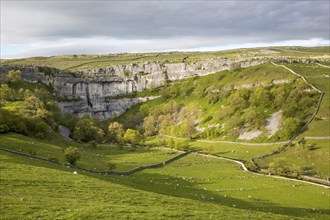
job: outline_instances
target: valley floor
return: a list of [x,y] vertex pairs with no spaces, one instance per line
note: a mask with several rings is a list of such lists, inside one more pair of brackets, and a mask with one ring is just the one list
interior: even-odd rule
[[[278,179],[257,175],[243,171],[238,164],[228,161],[191,154],[161,168],[145,170],[128,176],[119,176],[92,174],[78,170],[76,175],[71,169],[28,158],[24,158],[1,151],[1,216],[5,219],[36,219],[52,219],[56,218],[71,219],[95,218],[100,219],[114,218],[119,219],[211,219],[262,219],[266,218],[279,219],[325,219],[330,215],[329,204],[330,193],[329,189],[289,180]],[[83,157],[88,160],[92,160],[95,154],[101,155],[92,164],[100,168],[105,161],[107,155],[112,155],[117,164],[130,164],[130,158],[134,155],[140,156],[140,163],[144,165],[149,164],[151,160],[160,162],[167,157],[171,157],[166,149],[162,150],[149,148],[137,149],[133,155],[128,147],[121,150],[114,146],[103,145],[89,151],[87,147],[83,152]],[[16,135],[0,135],[1,145],[14,149],[19,146],[22,152],[34,151],[38,155],[47,155],[46,149],[54,148],[52,154],[61,153],[62,145],[74,143],[58,143],[48,142]],[[20,144],[21,138],[27,144],[26,149]],[[86,166],[86,161],[80,161],[81,165]],[[119,169],[128,169],[132,164],[127,166]]]

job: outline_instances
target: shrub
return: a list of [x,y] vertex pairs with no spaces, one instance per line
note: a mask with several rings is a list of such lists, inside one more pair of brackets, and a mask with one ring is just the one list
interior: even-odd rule
[[18,81],[19,81],[23,78],[21,76],[21,71],[17,70],[18,71],[10,70],[6,76],[6,81],[8,84],[15,83]]
[[179,130],[182,137],[186,138],[193,139],[194,135],[196,134],[196,130],[194,124],[194,120],[193,122],[190,118],[189,120],[184,121],[179,127],[180,130]]
[[38,138],[45,138],[50,131],[50,129],[48,125],[48,124],[43,121],[39,120],[36,121],[34,132],[35,130],[35,136]]
[[278,158],[273,162],[269,163],[269,167],[268,169],[276,173],[293,176],[295,177],[299,176],[302,172],[301,168],[295,165],[296,164],[291,164],[288,162],[283,158]]
[[132,129],[127,129],[127,131],[125,133],[123,138],[125,142],[132,144],[134,146],[135,146],[142,143],[143,139],[142,135],[137,131]]
[[124,131],[123,125],[117,122],[113,122],[109,124],[108,129],[108,136],[110,141],[114,141],[115,142],[120,143],[123,137]]
[[96,125],[92,119],[87,115],[86,115],[77,122],[75,127],[74,130],[73,135],[74,139],[79,140],[84,142],[88,142],[94,140],[99,142],[103,139],[104,135],[104,133],[102,129],[96,126]]
[[67,148],[66,148],[64,152],[66,161],[73,165],[77,164],[76,163],[80,158],[81,157],[79,152],[77,148],[72,146],[71,146]]
[[282,139],[288,139],[292,137],[292,136],[298,132],[301,126],[301,124],[297,119],[293,118],[287,118],[284,122],[284,124],[282,130]]
[[145,116],[143,124],[144,132],[145,136],[149,136],[156,135],[157,133],[157,126],[158,122],[155,116],[151,115],[150,115],[146,117]]

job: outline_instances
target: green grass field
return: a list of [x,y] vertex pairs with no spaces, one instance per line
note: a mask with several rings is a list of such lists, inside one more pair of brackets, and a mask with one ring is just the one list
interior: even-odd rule
[[[241,160],[247,162],[249,162],[252,157],[260,156],[274,151],[283,145],[281,144],[258,145],[258,144],[253,145],[253,143],[249,144],[249,145],[230,143],[207,142],[203,140],[197,140],[195,141],[189,141],[189,145],[191,149],[194,149],[194,151],[203,152],[211,154],[228,158]],[[168,144],[172,138],[175,142],[176,140],[175,138],[167,137],[152,137],[147,140],[146,144],[155,144],[164,142]],[[179,139],[178,142],[183,141]]]
[[330,140],[307,140],[305,146],[312,145],[315,147],[311,149],[300,145],[295,144],[291,146],[281,153],[265,159],[261,161],[260,166],[267,169],[268,164],[274,161],[281,159],[286,161],[292,165],[300,166],[304,171],[305,176],[306,175],[324,179],[330,177],[330,168],[329,170],[330,164],[329,158],[330,156],[329,147]]
[[[219,159],[214,159],[192,154],[162,168],[146,170],[127,176],[98,175],[79,171],[77,175],[72,174],[74,170],[58,166],[41,161],[21,157],[7,153],[1,151],[1,215],[3,219],[43,219],[63,218],[68,219],[81,219],[88,218],[107,219],[111,218],[124,219],[217,219],[221,218],[232,219],[262,219],[266,218],[279,219],[326,219],[329,214],[329,190],[319,187],[297,182],[277,179],[244,172],[237,164]],[[59,146],[53,143],[41,142],[35,139],[32,148],[54,149]],[[92,157],[96,152],[105,154],[106,150],[101,147],[90,151],[82,151],[85,158]],[[18,139],[22,138],[12,135],[0,136],[2,144],[7,138]],[[151,161],[146,157],[140,157],[140,163],[146,163]],[[95,166],[102,166],[102,158],[93,162]],[[151,148],[148,156],[152,157],[155,152]],[[122,163],[126,160],[125,156],[116,163]]]
[[106,170],[108,169],[107,162],[111,161],[117,165],[115,171],[125,171],[143,165],[158,163],[166,160],[176,155],[174,154],[168,154],[169,150],[158,148],[138,148],[134,149],[128,146],[123,146],[122,149],[115,145],[105,144],[98,145],[95,149],[88,145],[61,141],[50,141],[40,140],[13,133],[11,134],[0,135],[0,147],[9,149],[21,152],[21,153],[30,154],[46,158],[55,158],[60,162],[65,163],[64,149],[70,146],[77,146],[81,155],[81,159],[77,162],[77,166],[89,169]]

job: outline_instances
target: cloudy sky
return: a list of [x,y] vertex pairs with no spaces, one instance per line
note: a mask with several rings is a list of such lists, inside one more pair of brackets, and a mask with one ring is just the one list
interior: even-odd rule
[[1,0],[1,59],[34,56],[47,56],[63,54],[77,54],[160,51],[171,51],[175,50],[190,51],[218,50],[245,47],[276,45],[295,45],[310,46],[329,45],[329,28],[330,10],[329,1],[261,1],[210,1],[181,1],[177,0],[149,1],[66,1],[62,0],[52,1],[17,1]]

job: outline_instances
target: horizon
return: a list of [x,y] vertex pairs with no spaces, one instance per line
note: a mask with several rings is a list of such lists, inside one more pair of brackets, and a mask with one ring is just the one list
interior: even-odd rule
[[36,56],[25,57],[15,58],[1,58],[1,60],[9,60],[22,59],[35,58],[39,57],[48,58],[60,56],[72,56],[76,55],[81,56],[87,55],[90,56],[107,55],[126,54],[135,54],[162,53],[171,53],[175,52],[180,53],[193,53],[222,52],[249,49],[259,49],[266,48],[264,49],[275,47],[273,48],[282,47],[298,47],[305,48],[303,47],[310,48],[325,47],[329,47],[330,49],[330,45],[314,46],[305,46],[296,45],[292,46],[270,46],[250,47],[245,47],[228,49],[218,50],[198,51],[197,50],[193,51],[185,50],[180,50],[174,51],[176,50],[170,51],[155,51],[135,52],[128,52],[108,53],[104,53],[76,54],[62,54],[56,55]]

